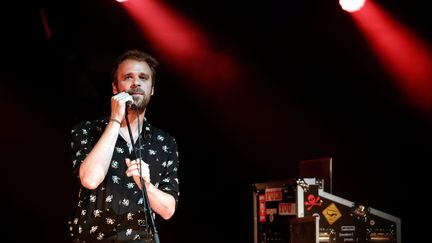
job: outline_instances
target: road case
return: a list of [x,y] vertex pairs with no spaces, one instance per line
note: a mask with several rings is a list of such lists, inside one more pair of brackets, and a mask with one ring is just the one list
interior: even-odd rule
[[[339,243],[354,242],[358,243],[367,242],[394,243],[401,243],[401,220],[397,217],[371,207],[360,205],[324,191],[322,187],[323,183],[320,179],[312,178],[296,178],[292,179],[253,184],[253,207],[254,243],[271,243],[322,242]],[[306,237],[300,232],[317,232],[317,237]]]

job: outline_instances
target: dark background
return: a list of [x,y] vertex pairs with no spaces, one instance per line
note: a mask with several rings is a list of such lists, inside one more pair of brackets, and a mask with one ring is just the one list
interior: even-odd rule
[[[242,82],[258,92],[252,101],[245,100],[241,90],[218,91],[208,96],[193,88],[189,79],[161,61],[155,93],[146,115],[151,123],[171,133],[178,140],[181,163],[180,172],[181,198],[178,210],[170,221],[158,223],[161,242],[252,242],[252,183],[294,178],[297,174],[299,160],[327,157],[333,157],[333,194],[357,203],[362,203],[402,219],[403,242],[417,242],[428,234],[424,224],[419,222],[430,207],[427,166],[430,162],[432,123],[430,111],[419,111],[408,101],[395,82],[382,68],[349,15],[342,11],[335,0],[319,1],[191,1],[163,1],[193,22],[222,50],[229,50],[248,71]],[[2,8],[2,92],[0,105],[2,116],[1,194],[2,218],[1,237],[8,242],[69,242],[67,221],[73,216],[76,193],[69,152],[69,130],[77,121],[109,115],[109,99],[111,95],[110,70],[115,57],[125,49],[140,48],[151,53],[155,52],[117,3],[111,0],[84,1],[30,1],[11,4]],[[432,37],[431,16],[426,7],[427,1],[379,0],[375,2],[418,35],[430,46]],[[52,39],[46,40],[40,13],[43,8],[52,31]]]

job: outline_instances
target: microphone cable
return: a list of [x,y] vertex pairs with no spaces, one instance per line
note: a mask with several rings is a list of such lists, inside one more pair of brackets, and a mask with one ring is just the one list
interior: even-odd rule
[[[145,218],[146,224],[148,227],[148,221],[149,217],[152,229],[153,237],[156,243],[160,243],[157,229],[155,223],[152,210],[149,202],[148,195],[146,190],[144,181],[142,177],[142,167],[141,162],[143,161],[141,151],[143,148],[141,144],[141,140],[140,123],[139,112],[136,106],[132,105],[130,107],[136,111],[138,122],[138,127],[137,125],[138,133],[138,154],[134,145],[132,131],[131,133],[130,123],[128,117],[128,109],[126,106],[126,112],[125,117],[129,135],[132,143],[132,148],[134,152],[135,156],[139,161],[139,175],[141,186],[141,190],[143,198],[143,207]],[[151,237],[148,233],[146,237]]]

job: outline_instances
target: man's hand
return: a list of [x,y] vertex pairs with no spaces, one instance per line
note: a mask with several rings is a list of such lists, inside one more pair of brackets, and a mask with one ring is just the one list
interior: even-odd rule
[[[128,177],[133,176],[133,178],[136,183],[139,187],[141,189],[142,189],[140,179],[140,168],[141,170],[141,175],[146,185],[151,182],[150,181],[150,172],[148,164],[144,162],[141,160],[134,160],[132,161],[129,159],[127,157],[125,161],[127,166],[126,174]],[[139,161],[141,161],[141,169],[140,166]]]

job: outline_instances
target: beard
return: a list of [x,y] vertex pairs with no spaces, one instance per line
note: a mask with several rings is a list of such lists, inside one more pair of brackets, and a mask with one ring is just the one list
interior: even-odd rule
[[131,89],[126,92],[132,95],[133,101],[134,106],[140,111],[144,111],[148,105],[149,104],[151,95],[147,95],[144,90],[143,90],[139,88],[135,89]]
[[133,97],[134,102],[133,102],[137,108],[137,109],[141,111],[145,110],[148,105],[150,101],[150,96],[147,96],[145,93],[141,96],[143,97]]

